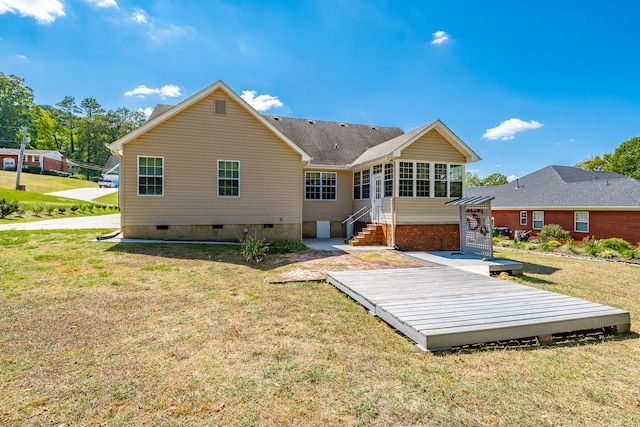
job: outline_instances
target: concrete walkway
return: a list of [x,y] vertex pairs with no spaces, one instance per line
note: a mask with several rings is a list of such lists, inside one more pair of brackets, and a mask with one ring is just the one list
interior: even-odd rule
[[81,188],[77,189],[74,189],[48,193],[47,195],[62,197],[86,201],[90,202],[99,197],[113,193],[118,191],[118,188]]
[[28,222],[20,222],[13,224],[0,224],[0,231],[7,230],[45,230],[68,229],[92,229],[96,228],[115,229],[120,229],[120,213],[116,214],[100,215],[95,216],[73,217],[47,220]]
[[349,246],[348,244],[344,244],[344,238],[317,239],[313,238],[303,239],[303,243],[308,247],[315,250],[336,251],[355,251],[378,250],[391,250],[394,248],[382,245],[364,246]]

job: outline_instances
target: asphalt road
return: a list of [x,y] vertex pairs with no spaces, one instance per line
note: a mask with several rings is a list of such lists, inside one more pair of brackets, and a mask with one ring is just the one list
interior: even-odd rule
[[49,195],[69,198],[86,201],[92,201],[97,198],[105,195],[113,193],[119,190],[116,188],[80,188],[78,189],[74,189],[55,192],[47,193]]

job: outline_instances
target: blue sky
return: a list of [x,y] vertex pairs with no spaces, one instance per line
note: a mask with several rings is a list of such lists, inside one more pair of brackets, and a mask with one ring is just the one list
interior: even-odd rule
[[510,177],[521,176],[551,164],[569,166],[594,155],[613,151],[620,143],[640,134],[640,1],[540,1],[536,2],[423,0],[368,1],[360,0],[273,1],[163,0],[0,0],[0,72],[22,76],[35,93],[38,104],[55,104],[68,94],[78,101],[91,96],[108,110],[123,106],[134,110],[151,108],[157,103],[175,104],[220,79],[267,114],[399,127],[407,131],[439,118],[484,159],[467,167],[482,178],[496,171]]

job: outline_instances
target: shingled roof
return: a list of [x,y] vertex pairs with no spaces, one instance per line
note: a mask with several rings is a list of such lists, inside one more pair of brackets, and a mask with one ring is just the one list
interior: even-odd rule
[[403,134],[402,130],[398,128],[336,122],[265,115],[268,120],[278,129],[312,157],[311,164],[320,165],[345,166],[355,161],[362,153],[371,148]]
[[465,189],[465,196],[476,196],[483,195],[496,197],[492,202],[492,208],[594,208],[635,208],[640,209],[640,180],[615,173],[596,171],[588,171],[566,166],[548,166],[544,168],[504,185],[487,187],[469,188]]

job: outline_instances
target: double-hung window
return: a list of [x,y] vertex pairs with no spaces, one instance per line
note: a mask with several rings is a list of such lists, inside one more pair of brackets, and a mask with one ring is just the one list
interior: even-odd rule
[[305,200],[336,200],[337,196],[337,174],[334,172],[305,172]]
[[580,232],[589,233],[589,211],[575,211],[574,214],[574,228],[575,232]]
[[540,230],[543,228],[544,222],[544,211],[533,211],[532,215],[532,219],[533,229]]
[[393,164],[389,163],[384,165],[384,197],[393,197]]
[[527,225],[527,211],[520,211],[520,225]]
[[355,172],[353,176],[353,198],[356,200],[361,199],[361,172]]
[[399,162],[399,184],[398,195],[401,197],[413,197],[414,193],[413,188],[414,177],[413,164],[412,162]]
[[164,173],[164,166],[163,157],[138,156],[138,195],[150,195],[161,196],[163,195]]
[[447,164],[436,163],[434,166],[434,173],[435,171],[434,179],[435,197],[447,197]]
[[370,197],[370,170],[367,169],[362,171],[361,193],[362,199],[369,199]]
[[218,180],[217,184],[218,190],[218,197],[240,197],[240,162],[231,160],[218,160]]
[[462,169],[462,165],[458,165],[450,164],[449,167],[449,197],[462,197],[463,178]]

